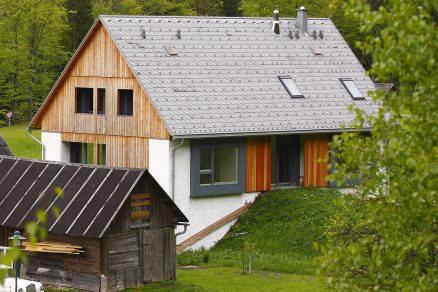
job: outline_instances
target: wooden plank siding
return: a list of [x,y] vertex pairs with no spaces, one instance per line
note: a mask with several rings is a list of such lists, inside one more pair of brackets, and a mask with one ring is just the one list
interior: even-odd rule
[[79,142],[83,143],[106,144],[106,165],[109,166],[121,167],[140,168],[149,168],[149,139],[141,137],[112,136],[106,135],[82,134],[74,133],[61,133],[61,140],[65,142]]
[[271,189],[271,139],[268,135],[267,137],[251,137],[247,138],[246,143],[246,192],[266,191]]
[[[50,98],[50,102],[44,107],[39,119],[34,126],[40,126],[42,131],[107,135],[117,135],[169,139],[169,134],[164,124],[145,93],[135,78],[121,54],[102,25],[98,24],[94,33],[76,58]],[[75,87],[84,87],[93,88],[93,114],[81,113],[76,113]],[[118,115],[118,89],[133,89],[133,116],[124,116]],[[97,88],[105,88],[105,114],[97,115]]]
[[328,181],[325,179],[328,175],[328,163],[324,160],[328,152],[328,134],[314,134],[310,135],[304,135],[304,187],[323,187],[328,186]]

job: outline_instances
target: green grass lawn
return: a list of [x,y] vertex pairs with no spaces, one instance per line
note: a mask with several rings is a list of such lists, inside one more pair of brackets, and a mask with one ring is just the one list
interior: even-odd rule
[[[16,157],[20,157],[37,159],[41,159],[41,145],[39,144],[30,137],[27,132],[27,125],[16,125],[8,127],[6,126],[0,127],[0,134],[4,139]],[[41,134],[40,131],[33,131],[32,133],[36,138],[40,139]]]
[[[233,226],[230,233],[248,232],[244,239],[244,247],[245,261],[251,253],[253,269],[277,272],[307,275],[314,275],[318,265],[316,260],[320,254],[314,249],[314,243],[320,244],[325,242],[324,228],[328,219],[335,209],[333,201],[339,194],[333,190],[311,189],[281,189],[265,193],[259,196],[249,211],[241,217],[237,224]],[[242,260],[242,241],[240,237],[226,236],[211,249],[192,252],[188,251],[178,255],[177,259],[179,265],[194,265],[234,267],[240,267]]]
[[170,281],[155,283],[136,289],[127,289],[123,291],[144,291],[304,291],[325,291],[323,284],[314,276],[288,274],[271,272],[256,271],[249,275],[247,274],[243,275],[239,269],[228,267],[211,267],[207,268],[190,270],[178,270],[177,275],[177,282]]

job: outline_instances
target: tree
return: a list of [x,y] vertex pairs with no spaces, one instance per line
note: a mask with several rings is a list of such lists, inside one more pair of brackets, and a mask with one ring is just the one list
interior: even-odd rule
[[143,1],[142,6],[142,10],[143,14],[148,15],[196,15],[196,11],[193,9],[194,5],[192,0],[146,0],[148,1]]
[[241,0],[224,0],[223,3],[223,15],[233,17],[240,16],[241,13],[239,9],[240,1]]
[[29,121],[34,113],[41,103],[53,83],[53,79],[58,75],[67,56],[62,45],[61,37],[66,28],[66,12],[63,6],[63,0],[19,0],[12,1],[0,0],[0,57],[0,93],[2,97],[0,101],[0,112],[10,111],[14,112],[15,118],[22,121]]
[[244,16],[273,16],[273,11],[277,6],[280,12],[280,17],[296,17],[296,9],[301,6],[305,6],[308,11],[310,17],[329,17],[331,13],[331,9],[329,8],[330,0],[306,0],[302,1],[298,0],[277,0],[279,1],[271,0],[268,1],[264,0],[241,0],[240,7]]
[[65,6],[68,12],[68,23],[69,29],[64,36],[65,46],[68,51],[72,52],[77,49],[77,48],[81,42],[92,25],[94,20],[93,18],[92,11],[91,0],[65,0]]
[[141,8],[141,4],[136,0],[92,0],[92,14],[95,19],[100,15],[109,15],[113,14],[124,15],[141,15],[142,11]]
[[392,77],[398,80],[398,90],[385,95],[381,92],[374,93],[373,98],[381,105],[376,117],[354,108],[357,115],[355,126],[359,130],[367,124],[372,125],[372,137],[363,137],[356,133],[345,133],[335,138],[332,144],[332,153],[341,163],[335,164],[336,171],[330,178],[341,184],[347,178],[360,179],[355,195],[346,197],[339,202],[339,211],[326,231],[332,241],[326,248],[321,270],[327,277],[327,283],[337,291],[403,290],[408,291],[434,291],[438,285],[438,190],[438,80],[436,76],[438,60],[437,18],[438,2],[433,0],[417,1],[390,0],[376,9],[364,0],[352,0],[341,4],[347,17],[351,17],[360,23],[360,32],[366,36],[357,44],[364,52],[371,55],[373,62],[369,73],[378,81],[385,81]]

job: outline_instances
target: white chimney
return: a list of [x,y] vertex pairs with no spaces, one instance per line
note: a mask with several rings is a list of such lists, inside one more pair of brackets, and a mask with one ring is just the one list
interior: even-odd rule
[[272,29],[276,34],[280,34],[280,26],[279,17],[279,13],[278,9],[275,9],[274,12],[274,16]]
[[307,34],[307,11],[304,6],[301,6],[300,8],[296,10],[297,12],[297,23],[298,27],[302,30],[303,34]]

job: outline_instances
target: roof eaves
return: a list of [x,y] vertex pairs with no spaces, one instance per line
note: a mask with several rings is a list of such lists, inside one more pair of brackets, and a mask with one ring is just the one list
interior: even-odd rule
[[46,107],[50,101],[54,93],[63,80],[66,74],[69,70],[71,66],[76,60],[82,51],[83,48],[95,31],[99,23],[101,23],[100,18],[97,18],[76,50],[72,56],[50,91],[44,101],[31,121],[28,126],[28,128],[38,128],[37,123],[39,119]]
[[210,138],[233,137],[241,137],[262,136],[281,135],[304,134],[308,134],[329,133],[350,132],[354,132],[358,131],[363,132],[371,131],[371,127],[365,127],[361,129],[349,128],[322,129],[309,130],[287,131],[261,132],[239,133],[225,133],[211,134],[189,135],[178,135],[172,136],[173,140],[182,139],[198,139]]

